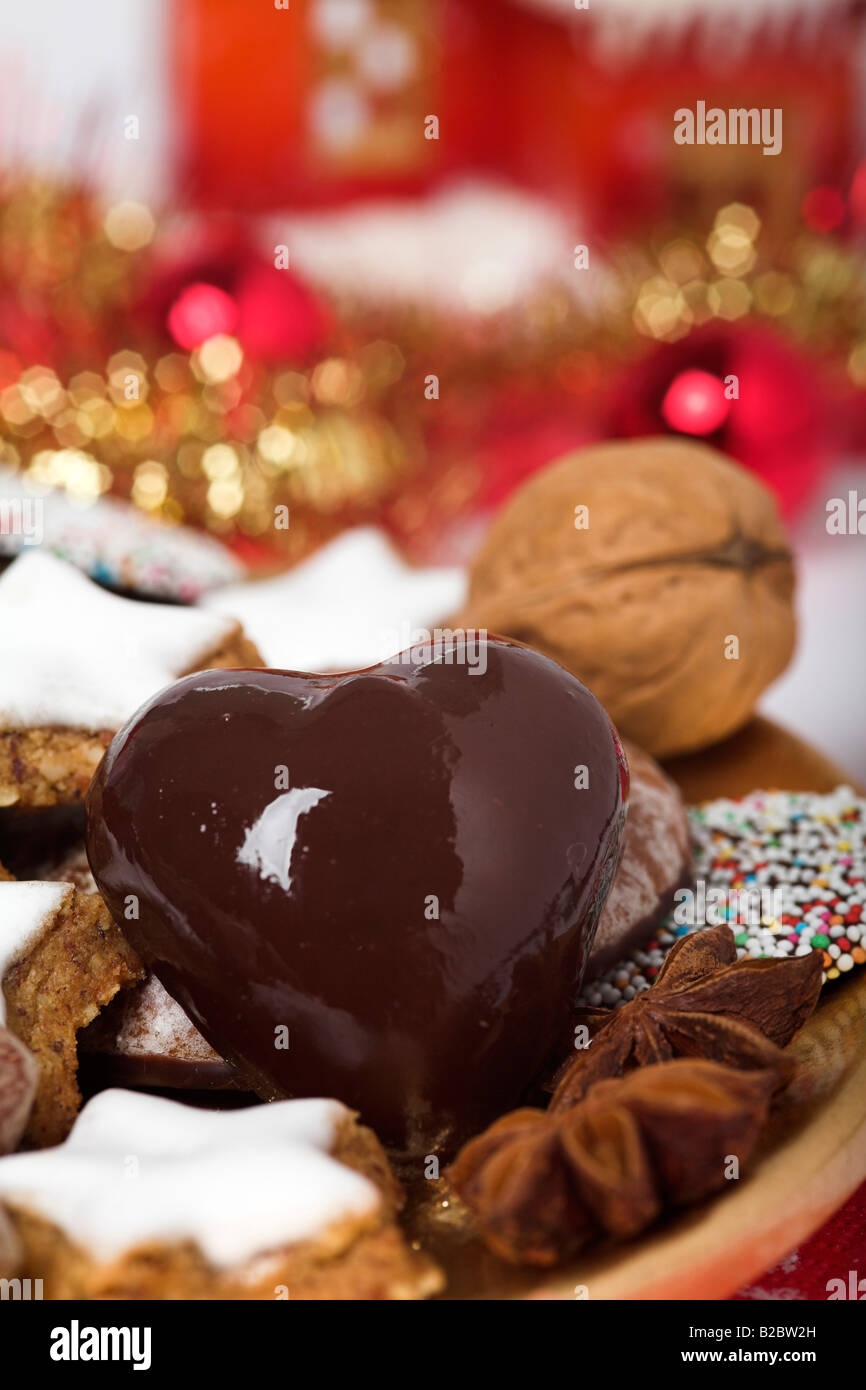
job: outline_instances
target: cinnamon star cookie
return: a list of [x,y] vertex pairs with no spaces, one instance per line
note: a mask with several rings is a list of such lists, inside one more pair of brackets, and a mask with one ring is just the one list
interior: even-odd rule
[[424,568],[407,564],[382,531],[373,526],[352,528],[338,536],[298,566],[274,578],[253,581],[214,590],[201,600],[204,608],[238,619],[263,653],[269,667],[314,672],[363,669],[429,637],[465,599],[466,578],[459,567]]
[[[197,1091],[243,1089],[234,1068],[207,1043],[180,1006],[150,972],[140,984],[122,990],[78,1036],[78,1052],[82,1067],[86,1067],[85,1088],[101,1089],[104,1085],[144,1086]],[[33,876],[43,880],[70,882],[79,894],[97,894],[83,842],[66,844],[59,852],[41,860]],[[35,813],[42,818],[51,813]],[[22,815],[21,821],[33,819]]]
[[437,1268],[407,1245],[394,1219],[400,1194],[377,1139],[339,1102],[319,1099],[287,1101],[232,1111],[207,1111],[128,1091],[104,1091],[86,1105],[65,1143],[53,1150],[0,1159],[0,1192],[23,1248],[23,1273],[43,1277],[46,1298],[207,1299],[417,1299],[438,1291],[442,1282]]
[[45,552],[34,551],[21,556],[0,577],[0,629],[3,635],[3,656],[0,665],[0,807],[41,807],[80,801],[111,737],[142,703],[179,676],[206,667],[260,666],[260,656],[235,620],[199,610],[148,604],[109,594],[66,563]]
[[80,1104],[76,1032],[90,1022],[119,989],[142,978],[142,967],[98,896],[77,893],[70,883],[32,882],[0,882],[0,1021],[34,1053],[39,1069],[36,1098],[24,1134],[24,1142],[33,1146],[56,1144],[67,1134]]

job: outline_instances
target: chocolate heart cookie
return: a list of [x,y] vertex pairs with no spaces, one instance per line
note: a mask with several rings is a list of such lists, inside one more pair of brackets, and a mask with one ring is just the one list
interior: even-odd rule
[[113,740],[88,796],[88,853],[98,887],[129,939],[212,1045],[237,1066],[262,1097],[334,1095],[355,1108],[393,1147],[416,1154],[448,1149],[514,1103],[543,1066],[560,1032],[617,862],[628,776],[618,739],[601,705],[573,675],[529,648],[499,639],[455,633],[366,671],[330,677],[275,671],[214,671],[183,678],[150,701]]

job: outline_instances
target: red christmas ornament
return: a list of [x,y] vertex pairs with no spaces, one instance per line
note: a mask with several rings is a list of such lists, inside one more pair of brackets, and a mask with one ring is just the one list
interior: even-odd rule
[[716,377],[707,372],[697,369],[689,369],[676,376],[664,396],[661,406],[661,412],[668,425],[674,430],[699,436],[710,435],[720,428],[729,414],[731,403],[726,397],[724,384]]
[[236,335],[247,356],[264,363],[303,363],[324,346],[332,329],[332,317],[326,305],[298,276],[265,260],[240,228],[216,218],[207,220],[179,250],[164,254],[145,286],[138,307],[139,313],[159,330],[168,331],[175,342],[189,351],[218,332]]
[[861,225],[866,223],[866,159],[858,165],[852,180],[849,198],[852,214],[856,222]]
[[424,435],[428,455],[446,470],[456,459],[465,458],[475,481],[472,499],[474,507],[482,510],[499,506],[525,479],[565,453],[598,439],[597,424],[585,404],[557,387],[533,385],[514,379],[501,389],[457,392],[430,419]]
[[822,186],[810,190],[803,199],[802,208],[803,220],[810,229],[825,235],[839,226],[844,219],[846,210],[845,201],[838,188]]
[[235,290],[238,313],[237,335],[245,351],[257,360],[268,362],[305,361],[324,345],[330,330],[330,316],[319,298],[292,272],[277,269],[266,262],[250,262],[239,275]]
[[195,349],[209,338],[219,334],[233,334],[237,328],[238,316],[238,307],[234,299],[216,286],[203,282],[196,282],[183,289],[169,311],[167,319],[169,330],[178,345],[188,351]]
[[[608,434],[631,437],[664,433],[694,433],[751,469],[776,491],[784,513],[793,514],[812,491],[831,452],[836,427],[819,365],[765,328],[746,324],[702,330],[674,344],[660,345],[620,377],[609,400]],[[722,403],[728,408],[712,429],[712,408],[720,415]],[[700,381],[701,389],[692,404],[692,390]],[[705,427],[699,430],[686,427],[698,421]]]
[[4,348],[11,350],[23,364],[41,363],[50,366],[61,360],[62,328],[51,313],[46,311],[48,306],[37,301],[37,311],[33,312],[18,287],[0,295],[0,335]]

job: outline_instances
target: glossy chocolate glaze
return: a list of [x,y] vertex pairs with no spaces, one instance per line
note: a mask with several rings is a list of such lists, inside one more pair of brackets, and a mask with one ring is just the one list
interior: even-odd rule
[[128,1056],[91,1049],[87,1040],[79,1055],[79,1083],[83,1090],[94,1093],[98,1090],[116,1086],[135,1089],[191,1092],[197,1094],[212,1092],[218,1094],[224,1092],[243,1093],[243,1088],[234,1069],[228,1063],[188,1061],[158,1054]]
[[[88,795],[88,854],[100,891],[133,944],[216,1050],[233,1062],[261,1096],[332,1095],[355,1107],[386,1142],[406,1153],[446,1152],[518,1100],[560,1036],[618,853],[628,776],[618,742],[602,706],[571,674],[531,649],[493,637],[469,648],[457,637],[435,651],[417,648],[369,671],[329,677],[274,671],[210,671],[184,678],[155,697],[113,740]],[[576,766],[589,768],[589,788],[575,789]],[[280,1024],[289,1029],[289,1049],[274,1046]],[[131,894],[139,901],[137,921],[125,909]]]

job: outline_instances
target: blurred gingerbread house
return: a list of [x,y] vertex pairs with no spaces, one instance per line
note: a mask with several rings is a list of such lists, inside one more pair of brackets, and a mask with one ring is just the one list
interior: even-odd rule
[[[172,49],[182,135],[178,174],[180,185],[203,204],[250,209],[333,203],[361,195],[416,192],[468,170],[498,175],[578,204],[604,232],[616,233],[639,222],[689,221],[731,197],[759,206],[768,225],[785,228],[808,190],[820,185],[843,188],[853,174],[861,102],[858,36],[862,35],[862,9],[854,0],[468,0],[281,0],[251,6],[243,0],[176,0]],[[676,145],[673,112],[700,103],[719,108],[782,109],[785,135],[779,155],[766,158],[760,145]]]

